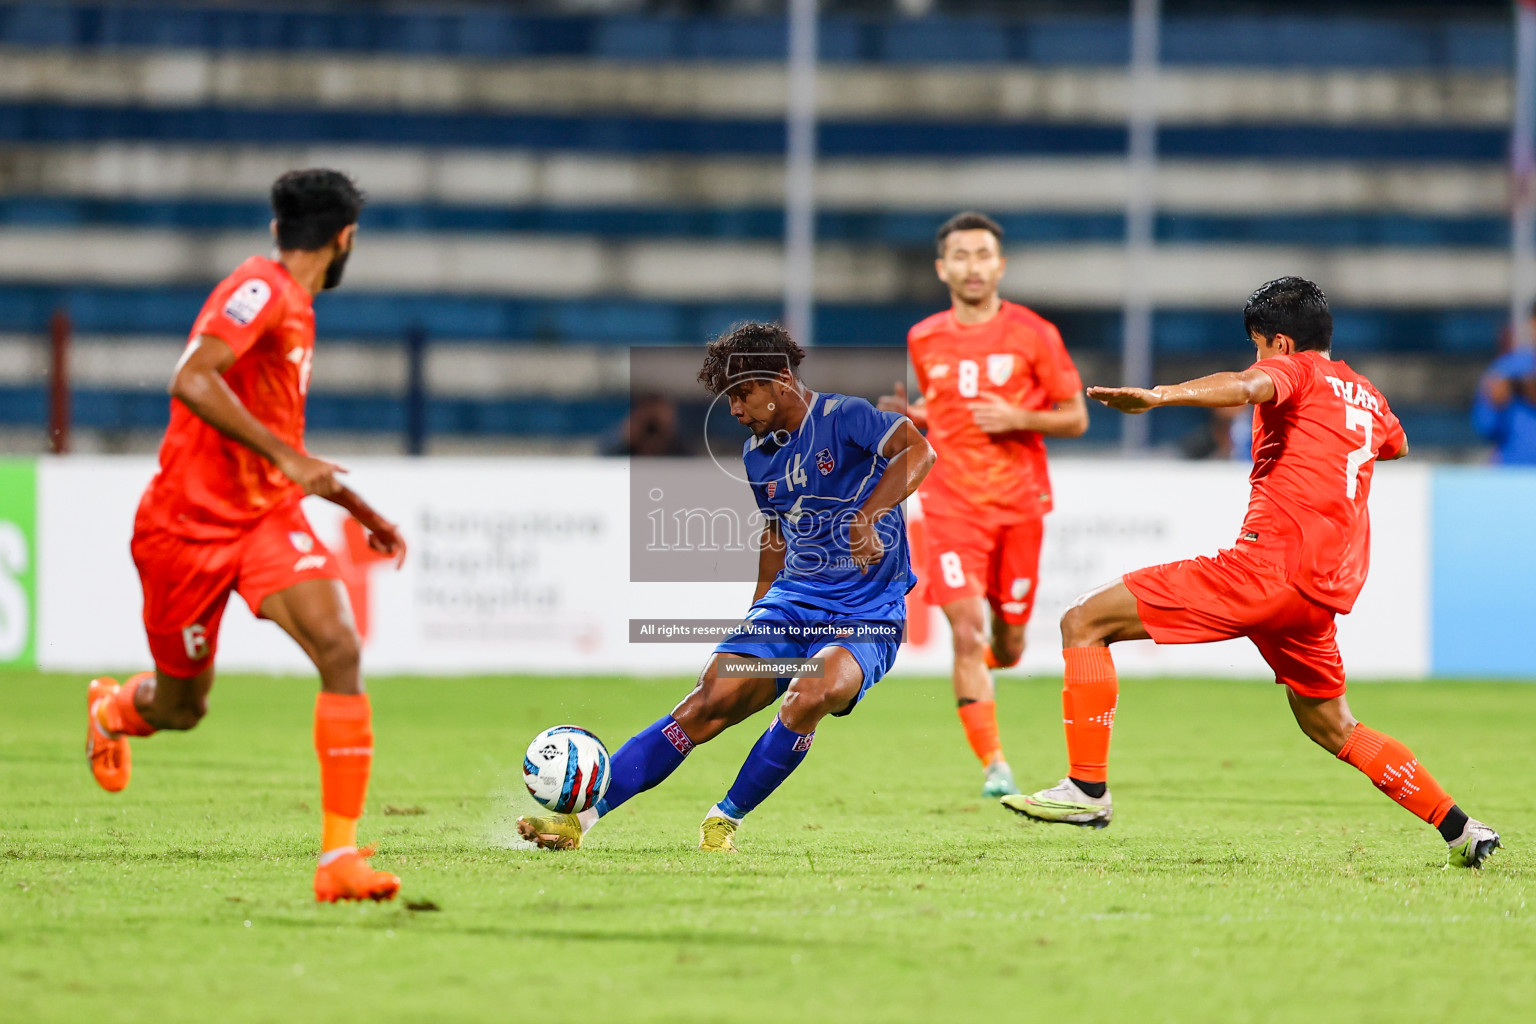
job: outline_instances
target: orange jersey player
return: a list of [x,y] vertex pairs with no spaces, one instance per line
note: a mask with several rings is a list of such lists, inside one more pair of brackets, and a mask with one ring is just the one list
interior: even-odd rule
[[1108,644],[1147,637],[1164,644],[1213,642],[1242,636],[1251,639],[1284,687],[1297,722],[1309,739],[1366,774],[1379,790],[1439,830],[1454,865],[1479,868],[1501,843],[1493,829],[1467,816],[1402,743],[1355,720],[1348,705],[1334,619],[1351,610],[1367,577],[1370,541],[1368,502],[1375,461],[1401,458],[1409,451],[1404,431],[1382,395],[1368,380],[1331,355],[1332,318],[1324,295],[1314,283],[1289,276],[1265,284],[1248,299],[1243,321],[1259,357],[1248,371],[1220,373],[1177,385],[1152,388],[1089,388],[1088,396],[1129,414],[1171,404],[1212,408],[1254,406],[1254,457],[1249,508],[1234,545],[1210,556],[1139,569],[1081,598],[1062,618],[1065,670],[1063,701],[1070,771],[1057,786],[1026,796],[1004,797],[1003,804],[1033,819],[1103,828],[1112,821],[1113,809],[1107,786],[1107,753],[1118,700],[1117,680]]
[[999,741],[991,668],[1016,665],[1023,653],[1025,632],[1035,601],[1044,516],[1053,507],[1044,437],[1075,437],[1087,430],[1087,413],[1080,378],[1055,326],[1031,310],[1001,299],[997,289],[1007,263],[1001,252],[1001,230],[991,219],[976,213],[961,213],[939,228],[937,274],[950,290],[952,307],[912,327],[907,344],[922,398],[908,405],[903,384],[880,408],[908,412],[926,431],[939,460],[921,489],[924,533],[918,557],[927,600],[942,607],[953,632],[953,686],[967,739],[985,771],[984,797],[1018,793]]
[[321,773],[324,825],[314,891],[320,901],[393,898],[400,879],[372,868],[355,844],[372,760],[371,710],[359,669],[359,639],[335,560],[314,534],[299,504],[306,494],[320,495],[348,510],[366,530],[374,550],[403,559],[406,547],[398,531],[337,479],[342,467],[308,455],[303,447],[304,413],[314,347],[313,297],[340,282],[365,197],[345,175],[328,169],[285,173],[271,188],[277,258],[250,257],[214,290],[197,318],[171,384],[171,419],[160,453],[160,465],[138,508],[131,549],[144,591],[143,619],[156,669],[122,683],[98,677],[88,689],[88,751],[94,778],[111,793],[127,787],[131,771],[128,737],[193,728],[206,712],[222,615],[231,593],[238,593],[256,616],[276,621],[312,659],[321,677],[314,732]]

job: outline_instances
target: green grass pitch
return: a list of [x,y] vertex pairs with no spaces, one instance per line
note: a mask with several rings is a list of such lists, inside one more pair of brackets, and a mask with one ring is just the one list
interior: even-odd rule
[[[136,741],[133,785],[117,797],[97,790],[83,760],[83,678],[0,673],[0,1021],[831,1021],[1380,1022],[1536,1019],[1536,907],[1531,907],[1535,686],[1470,683],[1358,685],[1350,696],[1360,718],[1405,740],[1471,813],[1497,825],[1507,845],[1482,873],[1445,870],[1438,836],[1300,736],[1276,686],[1215,681],[1133,680],[1124,684],[1113,757],[1117,820],[1107,832],[1029,824],[985,803],[943,680],[886,680],[851,718],[826,722],[804,767],[741,830],[742,855],[714,859],[696,852],[697,825],[767,721],[760,717],[696,752],[670,781],[612,815],[575,854],[531,851],[514,840],[522,749],[537,729],[568,720],[592,727],[612,745],[668,709],[687,687],[682,679],[381,679],[373,682],[378,754],[363,838],[379,843],[377,862],[404,876],[403,898],[393,905],[316,906],[308,893],[319,820],[309,680],[227,678],[214,690],[212,715],[193,733]],[[1053,784],[1064,765],[1056,681],[1006,679],[999,685],[1003,736],[1022,785]]]

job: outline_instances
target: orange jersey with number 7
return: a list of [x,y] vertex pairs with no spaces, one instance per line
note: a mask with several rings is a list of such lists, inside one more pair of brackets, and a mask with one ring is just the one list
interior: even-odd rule
[[1346,364],[1313,350],[1258,361],[1254,366],[1269,375],[1276,389],[1273,400],[1254,407],[1254,463],[1249,506],[1239,540],[1246,548],[1283,567],[1292,585],[1322,606],[1346,615],[1353,608],[1369,569],[1370,526],[1367,504],[1375,459],[1398,457],[1407,441],[1402,427],[1379,390]]
[[[313,357],[315,327],[312,298],[277,260],[252,256],[212,291],[191,329],[189,341],[205,334],[226,342],[237,357],[223,378],[242,405],[284,442],[302,453],[306,398]],[[170,423],[160,450],[159,469],[142,498],[135,526],[137,532],[155,529],[198,540],[227,540],[239,535],[279,505],[302,498],[302,491],[266,459],[198,418],[182,401],[172,399]]]
[[908,337],[909,354],[927,407],[928,437],[939,458],[920,490],[926,514],[985,519],[988,524],[1001,525],[1044,516],[1053,504],[1042,435],[1030,430],[990,435],[975,424],[969,405],[984,395],[995,395],[1016,407],[1045,410],[1081,391],[1081,380],[1055,326],[1028,308],[1004,300],[997,315],[982,324],[961,324],[950,310],[934,315],[912,327]]

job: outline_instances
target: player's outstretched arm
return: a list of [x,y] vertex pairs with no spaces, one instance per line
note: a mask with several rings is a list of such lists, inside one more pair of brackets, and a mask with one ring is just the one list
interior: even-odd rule
[[1087,396],[1122,412],[1138,414],[1160,406],[1194,406],[1215,408],[1262,404],[1275,398],[1274,382],[1265,371],[1252,368],[1241,372],[1224,372],[1173,385],[1160,385],[1151,389],[1128,387],[1091,387],[1087,389]]
[[886,441],[881,453],[888,461],[883,474],[850,524],[850,553],[853,561],[862,568],[879,561],[885,550],[877,534],[876,525],[879,519],[915,491],[931,469],[936,459],[934,450],[911,420],[902,420]]
[[218,337],[202,334],[193,340],[178,363],[169,388],[170,394],[184,404],[197,416],[222,433],[274,463],[283,474],[304,489],[305,493],[331,497],[341,487],[335,475],[346,470],[341,466],[300,453],[277,437],[244,406],[223,379],[223,375],[233,364],[236,357],[230,345]]

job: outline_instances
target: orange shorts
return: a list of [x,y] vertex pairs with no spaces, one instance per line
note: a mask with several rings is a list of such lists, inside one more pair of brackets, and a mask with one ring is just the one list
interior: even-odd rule
[[135,534],[130,547],[143,587],[145,628],[156,667],[180,679],[194,676],[213,664],[221,620],[230,592],[237,591],[254,614],[260,615],[260,605],[268,596],[310,579],[340,579],[336,560],[314,534],[297,501],[277,507],[246,532],[232,540],[195,540],[156,530]]
[[1136,599],[1138,613],[1151,638],[1161,644],[1205,643],[1247,636],[1276,674],[1276,682],[1288,686],[1301,696],[1330,700],[1345,693],[1345,675],[1338,648],[1333,611],[1309,599],[1287,581],[1282,567],[1235,548],[1222,550],[1214,557],[1201,557],[1139,569],[1121,578]]
[[1037,517],[1001,526],[966,518],[929,514],[924,516],[926,552],[923,557],[925,598],[930,604],[942,606],[967,597],[986,596],[994,614],[1011,624],[1027,624],[1034,607],[1044,519]]

